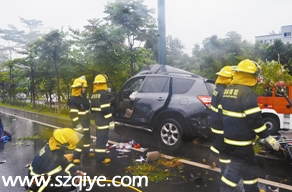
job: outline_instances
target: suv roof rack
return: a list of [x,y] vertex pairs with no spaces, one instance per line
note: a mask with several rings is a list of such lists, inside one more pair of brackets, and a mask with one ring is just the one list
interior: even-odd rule
[[156,64],[152,64],[147,66],[138,73],[137,75],[148,74],[157,74],[174,75],[178,75],[180,74],[184,76],[188,76],[193,77],[200,78],[201,76],[195,74],[184,70],[180,69],[167,65]]

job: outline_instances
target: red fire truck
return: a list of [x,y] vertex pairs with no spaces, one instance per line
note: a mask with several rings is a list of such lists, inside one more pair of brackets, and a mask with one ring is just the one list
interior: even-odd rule
[[264,94],[258,97],[258,102],[260,107],[262,111],[262,115],[266,124],[272,135],[278,134],[278,131],[284,129],[282,130],[292,129],[292,104],[290,99],[292,96],[292,85],[287,86],[283,83],[285,82],[279,82],[272,86],[266,87],[265,90]]

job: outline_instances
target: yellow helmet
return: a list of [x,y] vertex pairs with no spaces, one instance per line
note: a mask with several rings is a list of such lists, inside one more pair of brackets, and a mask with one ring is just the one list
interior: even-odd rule
[[217,75],[225,77],[230,78],[232,77],[234,72],[233,73],[233,68],[230,66],[226,66],[224,67],[218,72],[215,74]]
[[83,135],[79,133],[78,133],[71,128],[59,128],[61,129],[56,129],[53,133],[53,138],[62,145],[67,145],[67,148],[71,150],[76,148],[77,143],[78,143]]
[[253,61],[249,60],[250,59],[246,59],[242,61],[236,66],[235,71],[248,73],[253,74],[259,73],[260,69],[260,66]]
[[88,87],[87,82],[85,76],[82,76],[74,80],[73,85],[72,84],[71,88],[82,87]]
[[100,74],[96,76],[93,83],[94,84],[107,83],[108,78],[107,77],[107,76],[103,74]]

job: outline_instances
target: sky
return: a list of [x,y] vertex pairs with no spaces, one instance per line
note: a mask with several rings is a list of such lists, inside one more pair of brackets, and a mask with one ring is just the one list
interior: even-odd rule
[[[225,38],[227,33],[231,31],[235,31],[241,35],[244,40],[253,43],[255,42],[255,36],[266,35],[270,34],[271,32],[280,33],[281,26],[292,25],[292,0],[165,0],[165,12],[166,34],[179,39],[185,47],[184,53],[191,54],[194,44],[199,44],[202,48],[202,41],[206,38],[216,35],[220,38]],[[43,21],[43,25],[44,29],[67,29],[69,25],[70,27],[82,29],[84,25],[88,24],[88,19],[101,18],[104,16],[104,7],[107,3],[107,0],[14,0],[0,0],[0,29],[7,29],[8,24],[11,24],[22,30],[21,24],[19,21],[19,17],[26,19],[34,19]],[[156,10],[154,17],[157,19],[157,10],[158,0],[144,0],[145,5]]]

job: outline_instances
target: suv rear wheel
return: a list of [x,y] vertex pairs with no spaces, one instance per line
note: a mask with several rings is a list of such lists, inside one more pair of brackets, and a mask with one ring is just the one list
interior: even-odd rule
[[182,128],[181,124],[177,121],[173,119],[167,118],[160,123],[158,131],[158,138],[163,147],[170,150],[173,150],[179,147],[182,141]]

